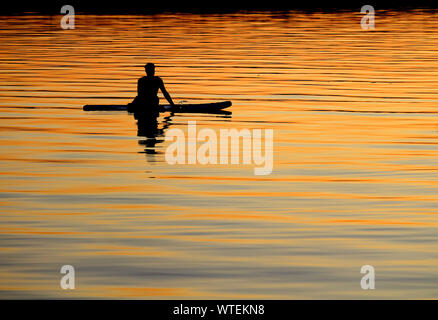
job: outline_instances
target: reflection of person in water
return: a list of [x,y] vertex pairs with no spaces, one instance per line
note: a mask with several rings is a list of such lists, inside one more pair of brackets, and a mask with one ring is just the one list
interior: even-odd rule
[[140,145],[144,145],[145,147],[144,153],[149,154],[156,154],[155,145],[164,141],[164,139],[159,138],[164,136],[164,131],[170,126],[170,122],[174,114],[173,113],[164,117],[159,129],[159,124],[155,116],[151,117],[147,117],[140,115],[133,114],[137,120],[137,124],[138,130],[137,135],[140,137],[146,137],[146,139],[137,141]]

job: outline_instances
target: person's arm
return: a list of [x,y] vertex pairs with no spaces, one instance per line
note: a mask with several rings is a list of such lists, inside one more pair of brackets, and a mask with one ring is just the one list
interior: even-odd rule
[[160,89],[163,94],[163,95],[172,107],[176,106],[175,105],[170,95],[167,91],[164,85],[164,83],[160,77]]

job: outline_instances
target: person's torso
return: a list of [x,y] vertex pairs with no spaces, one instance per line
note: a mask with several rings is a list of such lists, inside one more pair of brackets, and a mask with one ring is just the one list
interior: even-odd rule
[[151,77],[145,76],[139,79],[139,90],[138,95],[142,98],[149,99],[153,99],[157,97],[158,92],[160,85],[160,77],[156,76]]

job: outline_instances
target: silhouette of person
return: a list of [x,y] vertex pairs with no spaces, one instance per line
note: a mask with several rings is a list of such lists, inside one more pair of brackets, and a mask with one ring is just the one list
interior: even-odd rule
[[156,137],[163,134],[163,129],[158,129],[159,104],[158,91],[160,89],[164,96],[172,107],[175,106],[160,77],[155,76],[155,66],[152,62],[145,65],[146,76],[141,77],[138,81],[137,90],[137,95],[134,99],[133,102],[128,105],[128,111],[134,113],[134,117],[137,121],[138,131],[138,137],[142,136],[148,138],[145,140],[138,143],[147,145],[145,146],[152,149],[144,150],[148,153],[155,153],[153,149],[157,141]]
[[152,63],[147,63],[145,66],[146,76],[141,77],[138,81],[137,90],[137,95],[129,106],[129,111],[147,116],[158,116],[159,112],[159,105],[158,90],[160,89],[166,99],[173,108],[175,106],[170,95],[165,88],[163,80],[159,77],[155,75],[155,65]]

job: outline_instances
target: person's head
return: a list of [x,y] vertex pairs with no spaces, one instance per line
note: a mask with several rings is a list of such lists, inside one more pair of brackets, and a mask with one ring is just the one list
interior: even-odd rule
[[145,70],[147,75],[150,76],[154,76],[155,72],[155,65],[152,63],[147,63],[145,66]]

